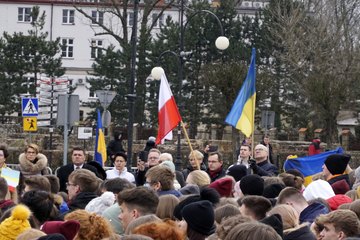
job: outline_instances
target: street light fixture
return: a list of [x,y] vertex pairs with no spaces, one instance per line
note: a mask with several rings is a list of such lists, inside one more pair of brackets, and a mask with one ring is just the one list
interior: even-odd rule
[[[178,76],[179,88],[177,102],[179,107],[181,108],[181,96],[183,76],[185,57],[189,54],[184,51],[184,33],[188,24],[193,17],[201,13],[205,13],[212,16],[216,19],[221,31],[221,36],[218,37],[215,42],[215,46],[220,50],[224,50],[228,48],[229,44],[229,40],[224,35],[223,27],[219,18],[212,12],[208,10],[201,10],[194,13],[190,16],[184,24],[183,18],[184,16],[184,0],[182,0],[180,8],[180,28],[179,49],[178,53],[169,50],[162,52],[158,58],[158,63],[160,64],[161,57],[167,54],[171,54],[178,58]],[[176,170],[181,170],[182,161],[181,156],[181,126],[179,122],[177,133],[177,154],[175,164]],[[164,74],[164,70],[161,66],[157,66],[152,69],[151,73],[152,77],[156,80],[160,80],[162,75]]]

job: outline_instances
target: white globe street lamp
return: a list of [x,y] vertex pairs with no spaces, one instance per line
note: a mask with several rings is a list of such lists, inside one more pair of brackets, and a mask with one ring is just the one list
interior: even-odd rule
[[164,69],[161,67],[154,67],[151,71],[151,73],[152,77],[156,80],[160,80],[162,75],[164,74]]
[[220,50],[224,50],[228,48],[229,46],[229,40],[228,38],[224,36],[221,36],[217,38],[215,42],[215,46]]

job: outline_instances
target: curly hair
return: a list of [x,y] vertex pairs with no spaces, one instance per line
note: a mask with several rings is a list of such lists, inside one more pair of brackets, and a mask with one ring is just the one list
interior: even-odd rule
[[175,222],[171,220],[167,220],[169,221],[161,222],[154,222],[141,225],[134,229],[133,232],[135,234],[139,234],[151,237],[151,238],[159,240],[182,240],[186,239],[185,234],[185,232],[181,231],[177,226]]
[[90,213],[85,210],[77,210],[67,214],[64,219],[67,220],[75,220],[80,222],[80,228],[78,234],[74,240],[96,240],[106,238],[112,236],[114,233],[108,221],[104,218],[94,213]]
[[223,220],[218,226],[216,229],[216,232],[219,239],[224,239],[233,228],[238,225],[242,223],[251,222],[255,220],[252,220],[248,217],[241,215],[236,215],[238,216],[233,216]]

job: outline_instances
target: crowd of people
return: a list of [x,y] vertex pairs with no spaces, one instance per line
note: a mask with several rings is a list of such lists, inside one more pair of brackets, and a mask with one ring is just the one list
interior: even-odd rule
[[[181,171],[176,170],[171,153],[159,151],[151,137],[144,150],[138,155],[136,172],[132,173],[126,169],[127,156],[123,148],[116,143],[122,136],[117,135],[107,151],[114,167],[106,171],[94,161],[86,161],[87,153],[83,148],[74,147],[71,152],[71,163],[61,167],[53,174],[49,174],[46,157],[35,144],[29,144],[19,158],[20,182],[16,190],[10,187],[5,179],[0,176],[0,240],[20,239],[52,239],[81,240],[117,239],[194,240],[281,240],[327,240],[360,239],[360,167],[353,171],[349,166],[352,156],[345,154],[332,154],[324,160],[323,171],[308,185],[304,187],[304,178],[300,171],[292,169],[282,173],[272,162],[270,143],[268,138],[254,147],[254,153],[248,142],[244,142],[239,151],[238,157],[230,167],[225,167],[223,156],[219,150],[212,152],[208,145],[203,151],[195,150],[189,153],[186,167]],[[7,168],[6,159],[9,154],[6,146],[0,146],[0,170]]]

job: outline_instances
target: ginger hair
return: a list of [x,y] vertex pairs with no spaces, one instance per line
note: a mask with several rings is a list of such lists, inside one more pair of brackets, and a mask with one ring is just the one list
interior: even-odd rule
[[100,216],[95,213],[90,213],[85,210],[78,210],[71,212],[65,216],[65,220],[77,220],[80,224],[80,228],[78,233],[74,240],[96,240],[111,237],[114,233],[108,221],[104,217]]
[[181,231],[177,226],[175,222],[171,220],[166,220],[168,221],[160,222],[154,222],[141,225],[134,229],[133,232],[135,234],[139,234],[151,237],[151,238],[159,240],[182,240],[186,239],[185,236],[185,232]]

